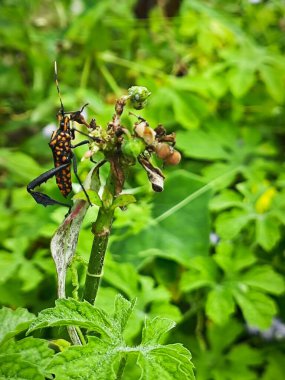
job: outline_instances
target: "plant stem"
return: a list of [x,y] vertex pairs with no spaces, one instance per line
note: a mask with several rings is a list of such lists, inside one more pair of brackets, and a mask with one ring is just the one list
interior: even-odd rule
[[123,356],[120,361],[119,368],[118,368],[116,380],[121,380],[122,378],[123,372],[125,368],[127,360],[127,357],[125,356]]
[[102,276],[102,269],[103,265],[108,242],[112,223],[113,219],[114,210],[106,209],[103,205],[99,210],[99,212],[96,221],[92,226],[92,231],[94,235],[93,243],[91,252],[89,260],[88,268],[86,276],[85,286],[83,298],[89,302],[89,303],[94,304],[98,289],[101,276]]

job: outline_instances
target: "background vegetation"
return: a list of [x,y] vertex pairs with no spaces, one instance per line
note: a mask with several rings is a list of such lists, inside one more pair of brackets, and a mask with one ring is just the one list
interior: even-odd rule
[[[140,113],[154,126],[162,122],[169,132],[177,132],[177,148],[184,154],[180,167],[164,169],[167,176],[165,191],[160,194],[153,194],[143,172],[135,166],[128,180],[128,186],[137,198],[137,203],[117,212],[112,237],[97,305],[108,311],[113,309],[114,297],[119,292],[129,299],[138,299],[128,332],[129,339],[136,341],[145,317],[160,315],[175,320],[178,324],[169,337],[169,342],[182,342],[192,353],[198,380],[275,380],[284,378],[285,330],[284,274],[285,176],[284,154],[285,138],[284,120],[285,50],[285,5],[283,0],[262,1],[244,0],[228,2],[216,0],[148,1],[79,0],[67,1],[3,0],[0,7],[1,85],[0,213],[0,303],[11,308],[24,307],[35,313],[54,304],[56,293],[55,269],[49,251],[49,240],[67,211],[63,207],[42,208],[26,192],[26,183],[53,166],[51,152],[47,145],[59,103],[54,82],[53,63],[57,59],[61,91],[66,109],[74,110],[89,101],[88,119],[95,116],[98,124],[105,125],[113,111],[114,100],[133,84],[146,86],[152,93],[148,107]],[[78,245],[78,260],[87,261],[92,242],[90,224],[97,214],[94,206],[87,215]],[[43,187],[52,196],[61,199],[54,181],[50,181]],[[80,163],[80,177],[84,177],[93,164],[86,160]],[[58,337],[58,330],[42,331],[46,338]],[[76,151],[81,158],[86,148]],[[125,125],[131,125],[129,117],[125,117]],[[80,277],[85,265],[80,264]]]

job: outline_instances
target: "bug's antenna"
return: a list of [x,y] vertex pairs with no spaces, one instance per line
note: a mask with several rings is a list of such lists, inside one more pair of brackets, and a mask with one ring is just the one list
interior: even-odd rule
[[59,87],[58,76],[57,66],[57,62],[55,60],[54,64],[55,76],[55,82],[56,86],[60,101],[61,107],[61,112],[63,116],[64,114],[64,108],[62,100],[60,91]]

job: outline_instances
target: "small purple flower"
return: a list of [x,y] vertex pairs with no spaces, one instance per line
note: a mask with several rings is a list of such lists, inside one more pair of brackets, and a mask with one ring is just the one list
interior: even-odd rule
[[211,232],[209,237],[210,241],[211,244],[213,245],[217,245],[220,239],[218,235],[216,233],[212,232]]
[[255,327],[250,326],[246,326],[248,331],[251,335],[260,335],[263,339],[268,341],[275,340],[280,340],[285,338],[285,325],[280,319],[274,318],[272,322],[272,324],[267,330],[263,331]]

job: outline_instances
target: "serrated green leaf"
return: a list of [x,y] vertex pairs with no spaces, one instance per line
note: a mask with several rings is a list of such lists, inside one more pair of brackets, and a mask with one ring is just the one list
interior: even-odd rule
[[208,294],[206,304],[206,313],[214,322],[218,324],[223,325],[227,322],[230,316],[235,310],[235,304],[232,295],[231,290],[226,288],[225,286],[218,286],[211,290]]
[[3,380],[43,380],[46,378],[40,372],[37,366],[27,361],[23,360],[19,354],[10,354],[8,355],[0,355],[0,379]]
[[280,227],[279,223],[277,219],[268,217],[264,215],[260,215],[256,220],[256,240],[257,242],[264,250],[269,251],[275,246],[280,239],[281,237],[280,231]]
[[95,307],[85,301],[81,302],[71,298],[67,299],[60,299],[56,301],[56,305],[54,308],[43,310],[31,325],[28,333],[37,329],[45,327],[60,326],[77,326],[100,333],[105,340],[111,341],[114,343],[122,341],[122,335],[135,304],[135,300],[130,302],[123,298],[120,294],[115,299],[115,306],[114,317],[109,316],[104,310]]
[[263,290],[270,293],[278,295],[285,291],[285,285],[283,277],[279,274],[274,271],[269,265],[264,265],[262,266],[256,266],[250,269],[246,273],[239,275],[239,281],[240,281],[254,288]]
[[114,319],[120,327],[120,333],[122,334],[125,329],[126,326],[130,316],[133,311],[136,301],[137,300],[133,300],[131,303],[119,294],[116,298],[115,301],[115,306]]
[[[190,352],[180,344],[169,345],[165,346],[158,344],[164,334],[174,326],[174,322],[164,319],[156,318],[150,321],[146,321],[141,345],[134,347],[127,347],[123,341],[113,340],[104,341],[104,338],[92,337],[88,337],[88,344],[83,346],[74,346],[67,349],[54,357],[46,369],[62,380],[66,380],[72,378],[79,378],[83,380],[109,380],[116,379],[119,365],[121,359],[126,359],[129,354],[138,354],[138,363],[142,370],[141,379],[153,379],[155,375],[162,375],[157,378],[170,379],[194,379],[193,370]],[[126,305],[121,304],[123,298],[117,298],[116,305],[117,309],[125,308]]]
[[32,321],[36,317],[25,309],[20,308],[13,310],[3,307],[0,311],[0,343],[4,342],[10,338],[27,329]]
[[54,352],[48,347],[49,341],[30,337],[18,341],[12,340],[8,341],[0,347],[0,355],[19,354],[20,358],[25,361],[38,367],[39,367],[39,372],[44,373],[44,369],[52,357]]
[[191,361],[191,354],[187,349],[180,344],[170,344],[170,345],[158,347],[152,347],[148,349],[144,346],[141,350],[137,361],[142,371],[140,380],[153,380],[157,379],[170,380],[185,380],[194,380],[193,365]]
[[[97,192],[93,190],[90,189],[86,190],[86,191],[92,204],[96,205],[100,207],[102,206],[102,202]],[[72,199],[74,200],[79,199],[86,201],[86,196],[83,190],[74,195]]]
[[164,335],[173,328],[175,327],[175,322],[165,318],[159,318],[157,317],[149,321],[148,318],[145,322],[145,325],[142,332],[142,345],[151,345],[159,343],[163,335]]
[[248,325],[264,329],[268,328],[271,324],[273,316],[275,316],[277,311],[276,305],[274,301],[269,297],[262,293],[255,291],[250,290],[245,292],[238,291],[234,293],[235,299],[242,311],[244,317],[248,324]]
[[114,209],[117,207],[124,207],[128,205],[129,204],[134,203],[136,202],[136,198],[133,195],[129,194],[122,194],[118,196],[117,196],[114,201],[111,208]]
[[117,338],[119,333],[114,325],[114,322],[103,310],[96,308],[86,301],[81,302],[71,298],[67,299],[58,299],[54,308],[46,309],[39,313],[38,317],[33,321],[27,333],[29,333],[40,328],[56,326],[77,326],[85,328],[89,330],[99,332],[106,338],[114,339]]
[[118,367],[121,356],[122,355],[120,351],[124,352],[124,347],[118,347],[110,342],[106,342],[96,337],[89,337],[89,343],[83,346],[74,346],[67,349],[63,352],[55,356],[53,360],[48,364],[47,370],[53,373],[58,379],[63,380],[77,379],[86,380],[116,380],[116,370]]

